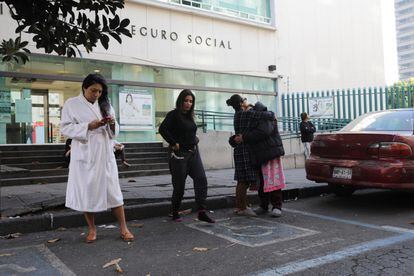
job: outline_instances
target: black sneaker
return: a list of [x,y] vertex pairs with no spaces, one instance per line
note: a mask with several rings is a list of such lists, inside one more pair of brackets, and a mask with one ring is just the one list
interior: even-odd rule
[[264,208],[259,206],[259,207],[254,210],[254,212],[258,215],[263,215],[268,213],[269,211],[265,209]]
[[206,213],[205,211],[199,211],[198,214],[198,220],[203,221],[209,223],[215,223],[215,220],[211,219]]

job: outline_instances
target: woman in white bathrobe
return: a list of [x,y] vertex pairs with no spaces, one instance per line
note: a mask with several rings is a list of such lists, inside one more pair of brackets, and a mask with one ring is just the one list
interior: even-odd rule
[[96,241],[96,228],[94,220],[94,213],[110,209],[119,222],[122,240],[131,241],[135,238],[127,228],[123,204],[123,198],[119,183],[117,164],[113,152],[112,140],[120,130],[115,118],[114,110],[109,104],[107,84],[104,78],[98,74],[90,74],[83,80],[82,91],[79,96],[67,100],[63,106],[61,122],[61,131],[63,135],[72,139],[71,156],[66,197],[66,206],[70,208],[84,213],[89,229],[86,242],[90,243]]

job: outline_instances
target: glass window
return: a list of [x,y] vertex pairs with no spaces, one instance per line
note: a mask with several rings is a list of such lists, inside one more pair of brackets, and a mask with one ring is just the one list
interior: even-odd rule
[[[130,64],[110,63],[103,61],[76,59],[52,56],[54,57],[33,54],[30,61],[15,68],[8,68],[12,71],[51,75],[60,75],[64,77],[76,77],[83,78],[88,74],[92,72],[98,72],[108,79],[115,80],[143,82],[167,84],[195,86],[204,86],[208,90],[209,87],[216,88],[223,88],[238,89],[274,93],[273,81],[268,78],[209,72],[181,69],[176,69],[161,67],[154,67]],[[27,82],[37,81],[28,79]]]
[[377,112],[364,115],[356,119],[343,128],[342,131],[348,131],[352,132],[363,131],[374,131],[372,132],[381,131],[397,131],[408,132],[412,135],[413,134],[414,120],[414,113],[412,109],[407,109],[409,110],[390,111]]
[[263,23],[270,24],[271,20],[270,19],[271,15],[270,8],[270,0],[180,0],[157,0],[163,2],[169,2],[175,4],[187,6],[193,8],[207,10],[213,12],[232,16],[242,18],[247,20],[252,21]]

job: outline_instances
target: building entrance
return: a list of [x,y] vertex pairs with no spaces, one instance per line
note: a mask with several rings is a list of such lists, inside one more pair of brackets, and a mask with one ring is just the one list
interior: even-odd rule
[[64,137],[61,136],[60,129],[60,125],[61,109],[66,99],[78,95],[80,84],[75,82],[53,81],[34,79],[6,78],[4,92],[10,95],[9,99],[11,108],[9,118],[5,125],[5,130],[1,133],[3,141],[9,144],[35,144],[58,143],[64,142]]

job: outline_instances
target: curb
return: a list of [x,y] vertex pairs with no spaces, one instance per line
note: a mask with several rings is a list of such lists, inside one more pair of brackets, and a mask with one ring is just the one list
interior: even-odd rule
[[[0,220],[0,234],[1,236],[16,232],[23,233],[30,233],[34,232],[54,230],[60,227],[71,228],[73,227],[86,226],[86,224],[83,213],[74,211],[62,214],[44,213],[46,214],[4,220]],[[170,201],[162,202],[125,206],[125,214],[128,221],[133,220],[167,216],[170,210]],[[293,200],[317,196],[330,192],[328,185],[323,185],[319,186],[283,190],[283,197],[284,201]],[[234,207],[234,196],[214,196],[206,198],[209,209],[214,210]],[[96,213],[95,220],[97,225],[114,222],[114,218],[109,211]],[[194,207],[194,199],[189,200],[182,200],[181,209],[188,209]],[[255,194],[249,194],[248,199],[250,203],[255,204],[259,203],[259,197]]]

